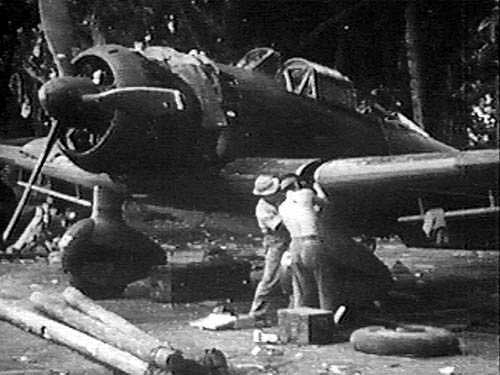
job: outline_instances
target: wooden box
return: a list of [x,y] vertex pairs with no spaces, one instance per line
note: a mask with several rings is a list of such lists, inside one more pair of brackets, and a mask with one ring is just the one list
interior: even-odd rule
[[180,263],[172,263],[162,266],[158,266],[153,268],[150,278],[151,282],[151,299],[160,302],[188,302],[219,299],[231,299],[236,300],[246,296],[250,293],[250,279],[251,263],[244,261],[204,261],[202,262]]
[[333,315],[332,311],[306,307],[291,309],[282,309],[278,310],[278,320],[280,341],[285,343],[308,344],[326,344],[331,342],[333,338],[334,328]]

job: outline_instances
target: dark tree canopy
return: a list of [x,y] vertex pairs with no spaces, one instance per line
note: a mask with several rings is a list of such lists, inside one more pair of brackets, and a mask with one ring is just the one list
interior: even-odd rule
[[[183,51],[199,48],[218,61],[229,63],[237,61],[246,51],[258,46],[269,46],[281,52],[284,58],[299,56],[336,68],[351,78],[357,87],[359,99],[379,100],[390,109],[397,109],[409,116],[413,115],[410,94],[405,13],[409,2],[394,0],[348,0],[270,1],[248,0],[69,0],[78,34],[78,47],[82,49],[97,43],[118,43],[132,47],[137,44],[168,45]],[[436,137],[460,147],[497,146],[498,56],[496,36],[498,28],[498,0],[418,1],[417,28],[421,66],[422,104],[425,128]],[[2,87],[0,136],[16,136],[43,131],[39,124],[42,116],[36,104],[36,91],[41,81],[51,73],[51,62],[38,30],[37,0],[0,1],[1,29],[0,82]],[[24,103],[24,113],[19,116]]]

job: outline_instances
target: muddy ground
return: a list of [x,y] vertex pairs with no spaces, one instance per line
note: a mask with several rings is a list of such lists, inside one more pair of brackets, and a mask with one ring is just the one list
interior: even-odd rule
[[[423,359],[404,357],[368,355],[355,351],[348,342],[319,346],[277,345],[274,355],[270,355],[264,350],[253,356],[252,329],[233,331],[202,331],[188,326],[190,321],[208,314],[219,301],[175,304],[158,303],[148,299],[148,282],[139,282],[128,289],[124,298],[98,302],[103,306],[121,315],[148,332],[171,343],[188,357],[199,357],[205,348],[217,347],[226,354],[235,374],[434,374],[440,374],[450,366],[454,368],[454,374],[498,374],[498,252],[408,249],[396,240],[379,241],[376,254],[390,267],[394,269],[396,294],[383,318],[446,327],[456,332],[462,343],[463,355]],[[236,257],[252,259],[257,268],[261,262],[254,260],[260,249],[260,239],[252,220],[226,215],[211,215],[173,210],[153,210],[133,206],[127,211],[131,224],[158,240],[169,253],[220,247]],[[36,373],[111,374],[110,370],[67,349],[24,332],[8,323],[0,321],[0,374]],[[0,265],[0,298],[9,299],[14,304],[23,304],[33,291],[62,291],[68,284],[67,276],[61,273],[57,264],[49,265],[44,259],[36,261],[16,262],[3,261]],[[232,304],[238,312],[246,312],[250,304],[248,299]],[[408,269],[393,266],[397,261],[401,262]],[[276,327],[270,327],[267,332],[276,332]]]

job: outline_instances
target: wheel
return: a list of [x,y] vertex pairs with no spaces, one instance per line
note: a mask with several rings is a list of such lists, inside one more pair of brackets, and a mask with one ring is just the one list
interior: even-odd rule
[[67,248],[63,251],[62,262],[64,271],[70,274],[70,284],[75,287],[91,298],[96,299],[101,299],[119,297],[128,284],[147,275],[150,267],[142,264],[138,261],[134,261],[125,256],[121,256],[109,248],[88,246],[88,248]]
[[435,327],[420,325],[405,325],[394,329],[389,329],[382,326],[371,326],[362,328],[353,332],[350,338],[355,350],[371,354],[384,355],[395,355],[425,357],[460,354],[459,343],[457,337],[447,330]]
[[79,290],[83,293],[90,298],[95,299],[106,299],[120,297],[127,285],[107,285],[105,288],[102,284],[98,284],[90,282],[85,278],[81,277],[77,274],[71,274],[70,281],[71,285]]
[[123,290],[129,283],[147,276],[152,266],[164,263],[164,251],[143,235],[127,227],[107,225],[100,222],[96,222],[91,218],[86,218],[76,223],[67,230],[59,243],[62,253],[62,264],[63,270],[71,275],[70,283],[91,298],[109,298],[119,296]]
[[110,260],[103,259],[99,259],[95,252],[88,252],[80,248],[72,248],[63,250],[62,261],[64,271],[70,274],[70,284],[92,299],[101,299],[118,297],[128,284],[122,280],[118,279],[115,267]]

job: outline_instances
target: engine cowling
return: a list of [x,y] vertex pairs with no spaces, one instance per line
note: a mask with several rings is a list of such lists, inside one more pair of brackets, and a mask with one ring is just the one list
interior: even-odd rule
[[191,89],[165,65],[160,62],[149,60],[139,53],[118,45],[103,45],[86,50],[73,60],[76,76],[90,78],[100,90],[129,87],[162,87],[178,89],[182,93],[186,103],[184,110],[178,113],[161,116],[149,116],[143,113],[131,113],[116,109],[88,106],[83,111],[76,108],[73,116],[65,116],[59,140],[59,147],[75,164],[88,171],[97,173],[106,172],[113,176],[127,175],[131,170],[146,170],[150,173],[156,173],[160,170],[179,168],[183,163],[194,163],[193,159],[201,157],[201,152],[197,147],[195,140],[201,130],[199,105]]

